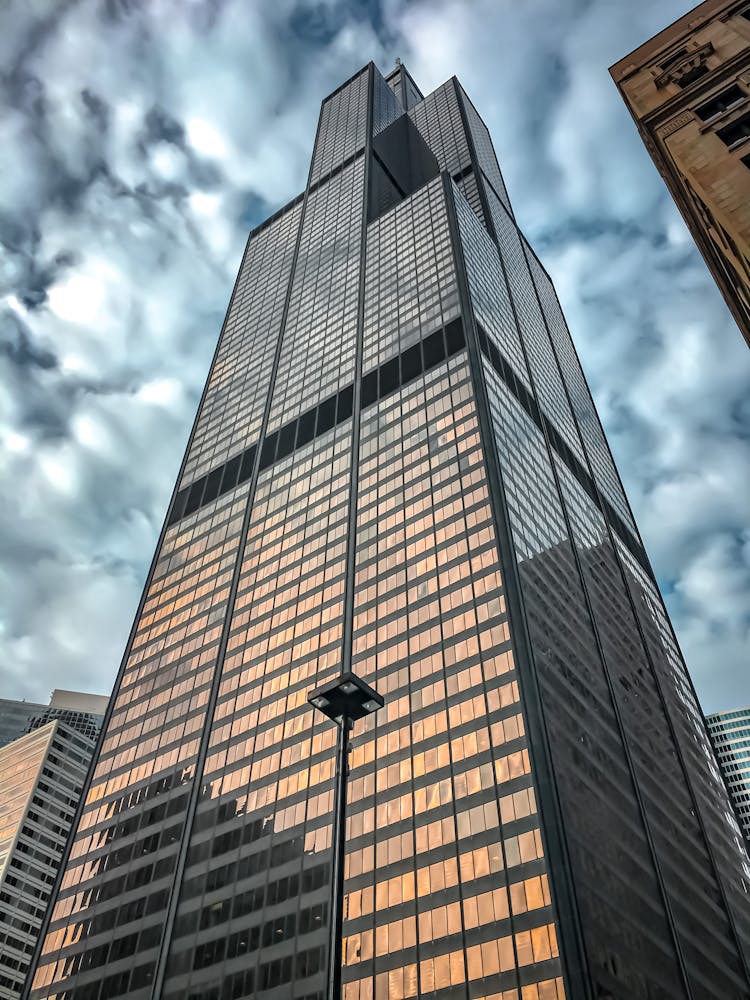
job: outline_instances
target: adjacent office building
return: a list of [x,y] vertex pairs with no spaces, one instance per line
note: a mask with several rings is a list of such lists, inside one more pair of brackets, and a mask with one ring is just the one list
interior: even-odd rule
[[52,693],[49,705],[45,705],[21,701],[0,699],[0,747],[57,719],[93,741],[97,739],[102,725],[108,701],[108,697],[79,692],[56,689]]
[[750,842],[750,708],[717,713],[707,716],[706,720],[709,733],[731,797],[734,803],[746,839]]
[[64,721],[50,720],[0,748],[0,1000],[12,1000],[20,996],[80,795],[95,742]]
[[421,997],[508,1000],[666,1000],[749,996],[750,865],[695,695],[549,277],[516,224],[487,128],[455,77],[425,97],[401,64],[385,79],[371,63],[324,99],[306,189],[250,234],[200,407],[127,648],[27,995],[82,1000],[111,998],[321,1000],[326,985],[335,727],[307,705],[307,693],[350,667],[385,696],[386,707],[354,731],[347,827],[343,977],[345,1000]]
[[610,71],[635,121],[647,149],[661,173],[746,340],[750,343],[750,3],[746,0],[707,0],[615,64]]

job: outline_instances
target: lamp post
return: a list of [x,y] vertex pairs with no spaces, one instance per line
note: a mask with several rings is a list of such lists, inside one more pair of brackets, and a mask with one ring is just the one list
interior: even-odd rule
[[350,733],[354,722],[378,711],[384,704],[384,698],[352,672],[344,672],[335,680],[309,693],[307,701],[339,726],[338,737],[332,844],[332,867],[329,923],[330,929],[327,1000],[341,1000],[342,954],[346,801]]

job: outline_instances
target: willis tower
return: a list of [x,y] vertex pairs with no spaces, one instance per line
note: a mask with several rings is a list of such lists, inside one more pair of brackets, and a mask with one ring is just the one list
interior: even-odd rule
[[251,233],[168,513],[119,674],[26,994],[36,1000],[226,1000],[321,1000],[326,982],[336,728],[307,704],[307,693],[351,669],[385,696],[386,708],[355,726],[347,812],[343,992],[345,1000],[676,1000],[738,1000],[749,997],[750,865],[694,692],[549,277],[516,224],[487,128],[455,77],[425,98],[402,64],[385,77],[370,63],[323,100],[306,190]]

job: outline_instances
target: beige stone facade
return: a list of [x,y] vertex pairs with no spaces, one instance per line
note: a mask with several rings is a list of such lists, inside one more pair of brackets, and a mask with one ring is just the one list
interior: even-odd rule
[[748,344],[750,340],[750,2],[746,0],[707,0],[611,67],[610,72],[634,118],[648,150],[679,207]]

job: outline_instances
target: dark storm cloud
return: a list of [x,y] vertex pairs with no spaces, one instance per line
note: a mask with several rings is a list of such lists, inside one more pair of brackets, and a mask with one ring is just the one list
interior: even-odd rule
[[80,94],[81,99],[93,123],[101,133],[107,133],[110,122],[110,109],[108,104],[97,95],[85,87]]
[[175,145],[178,149],[184,149],[185,143],[185,135],[183,125],[162,108],[155,106],[147,111],[144,120],[143,138],[139,144],[144,152],[149,145],[164,142]]
[[6,10],[0,42],[0,141],[5,154],[0,186],[0,499],[2,696],[43,698],[54,685],[108,692],[123,647],[249,228],[302,190],[321,98],[371,57],[386,71],[398,54],[426,91],[457,73],[492,130],[517,215],[552,273],[701,696],[708,710],[750,701],[745,673],[750,615],[750,546],[746,498],[750,493],[750,359],[606,72],[607,66],[684,11],[683,0],[610,4],[603,0],[407,0],[247,3],[242,0],[72,3],[49,2]]

